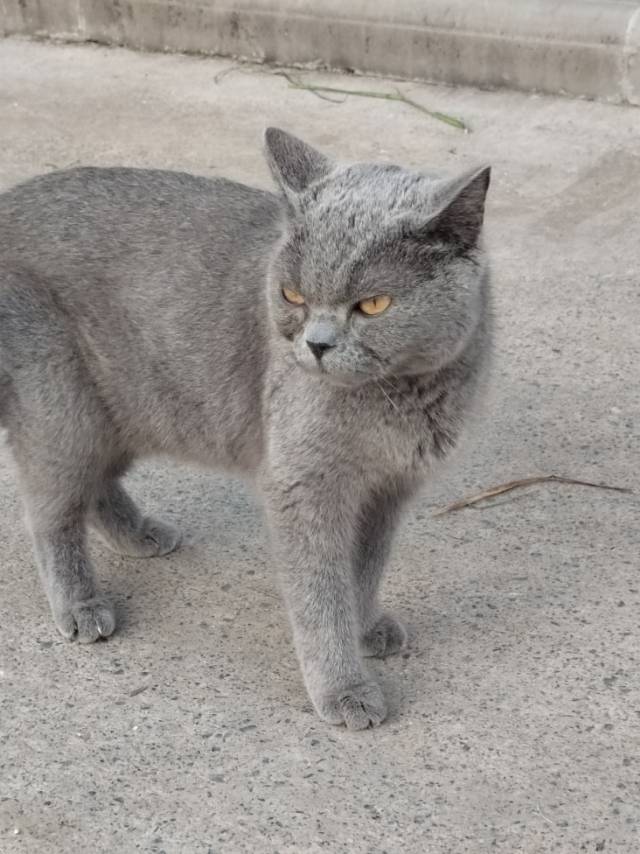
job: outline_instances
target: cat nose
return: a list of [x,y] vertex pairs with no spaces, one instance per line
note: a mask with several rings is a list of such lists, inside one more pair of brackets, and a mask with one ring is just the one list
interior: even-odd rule
[[324,342],[316,342],[307,340],[306,342],[309,348],[315,357],[320,360],[326,351],[332,349],[335,345]]
[[312,319],[305,329],[305,339],[307,345],[317,360],[320,361],[326,352],[336,346],[337,342],[337,331],[334,323],[326,318],[322,317],[320,318]]

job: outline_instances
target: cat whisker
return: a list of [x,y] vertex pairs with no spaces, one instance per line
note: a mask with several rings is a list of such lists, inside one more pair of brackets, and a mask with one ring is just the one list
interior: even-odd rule
[[385,382],[398,397],[402,400],[407,397],[406,391],[405,393],[399,388],[387,377],[382,377],[381,381]]
[[379,381],[375,382],[383,394],[395,410],[400,414],[401,414],[399,409],[395,403],[386,391]]
[[403,396],[403,395],[399,388],[393,384],[389,378],[387,377],[381,377],[380,379],[381,381],[386,383],[392,390],[398,394],[398,395]]
[[[419,437],[419,433],[411,422],[411,420],[408,414],[402,412],[381,385],[378,383],[380,389],[399,414],[400,414],[404,423],[411,427],[412,432]],[[381,377],[380,380],[386,383],[398,396],[401,400],[408,397],[407,393],[402,391],[396,386],[391,381],[388,377]]]

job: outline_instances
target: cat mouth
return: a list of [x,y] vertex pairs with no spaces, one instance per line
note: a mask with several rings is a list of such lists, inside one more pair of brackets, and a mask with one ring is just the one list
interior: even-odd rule
[[298,362],[299,366],[309,375],[323,382],[343,388],[356,388],[370,381],[372,378],[361,373],[343,372],[324,364],[320,362],[313,365],[302,362]]

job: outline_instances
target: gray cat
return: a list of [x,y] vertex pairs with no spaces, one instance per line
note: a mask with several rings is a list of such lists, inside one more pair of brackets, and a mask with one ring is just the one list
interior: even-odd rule
[[489,168],[448,180],[378,164],[337,165],[301,141],[276,128],[266,130],[266,157],[282,193],[278,196],[235,183],[164,171],[83,168],[41,176],[0,195],[0,420],[15,458],[39,569],[57,627],[64,636],[88,643],[113,634],[114,608],[97,587],[87,552],[85,528],[89,525],[117,552],[138,558],[166,554],[178,546],[179,535],[171,526],[142,514],[122,486],[122,477],[138,457],[165,454],[251,475],[263,494],[283,591],[308,692],[322,720],[356,729],[379,724],[387,715],[384,697],[362,658],[397,653],[407,643],[403,625],[379,608],[378,589],[401,508],[455,442],[487,362],[490,334],[488,267],[480,242]]

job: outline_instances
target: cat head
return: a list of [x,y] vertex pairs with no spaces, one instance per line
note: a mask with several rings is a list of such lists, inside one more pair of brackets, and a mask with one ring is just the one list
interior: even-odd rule
[[298,138],[271,127],[264,133],[267,161],[284,197],[287,221],[285,233],[272,260],[269,273],[270,311],[278,332],[291,342],[297,363],[308,372],[341,385],[357,385],[384,377],[436,372],[460,355],[476,329],[482,314],[486,263],[480,240],[490,169],[479,169],[452,180],[430,177],[391,165],[373,164],[337,165]]

